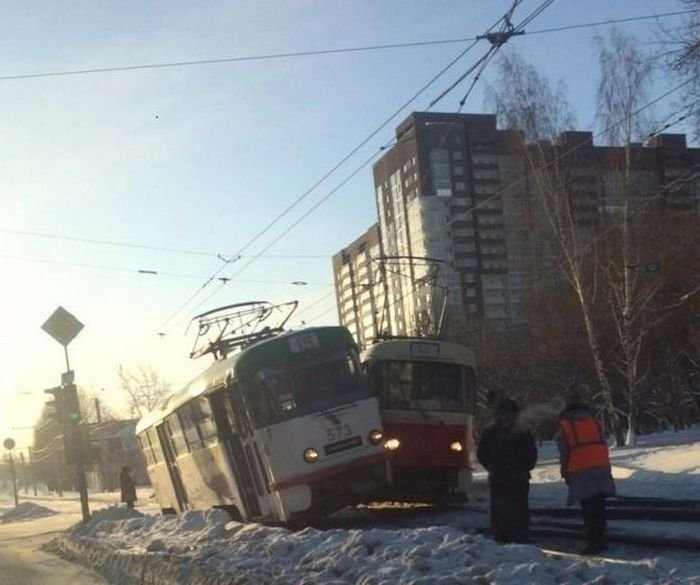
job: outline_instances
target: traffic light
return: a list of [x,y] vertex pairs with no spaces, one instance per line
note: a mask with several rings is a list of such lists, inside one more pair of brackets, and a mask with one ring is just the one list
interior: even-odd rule
[[70,383],[63,386],[65,421],[67,424],[76,425],[80,423],[81,419],[81,414],[76,384]]
[[46,389],[43,392],[54,396],[53,400],[46,401],[45,405],[51,409],[48,413],[55,421],[61,424],[65,424],[66,420],[66,406],[64,388],[60,386]]
[[43,390],[45,393],[53,395],[53,400],[46,401],[45,405],[53,410],[48,414],[60,424],[69,425],[78,425],[81,421],[81,416],[77,388],[74,383],[68,383],[63,385]]

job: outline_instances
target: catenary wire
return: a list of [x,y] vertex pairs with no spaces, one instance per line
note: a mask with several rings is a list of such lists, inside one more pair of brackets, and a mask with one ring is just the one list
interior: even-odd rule
[[[7,81],[110,73],[210,65],[295,58],[398,49],[455,44],[477,40],[475,36],[451,39],[444,39],[340,48],[303,51],[274,53],[268,54],[193,60],[171,61],[166,62],[66,70],[50,71],[0,76],[0,81]],[[698,12],[700,8],[615,19],[609,19],[524,32],[529,35],[562,32],[579,29],[615,24],[620,24],[685,15]]]
[[[363,169],[371,163],[379,153],[375,152],[334,188],[317,202],[294,222],[268,244],[260,253],[263,254],[278,242],[300,223],[357,174]],[[222,288],[249,266],[256,261],[257,257],[254,257],[237,271],[225,282],[217,289],[213,291],[198,303],[191,311],[194,312],[205,303],[215,296]],[[504,26],[509,25],[509,20],[515,7],[519,5],[522,0],[514,0],[510,10],[490,27],[489,31],[496,27],[500,21],[504,20]],[[538,14],[541,13],[543,7],[549,6],[554,0],[545,0],[542,4],[534,13]],[[418,95],[430,86],[434,80],[435,80],[452,65],[446,68],[428,84],[422,88]],[[484,62],[484,56],[476,62],[478,64]],[[493,46],[487,52],[487,56],[492,54]],[[456,87],[453,83],[450,89]],[[447,95],[443,91],[442,96]]]
[[[87,243],[99,244],[185,254],[207,256],[220,256],[215,252],[154,246],[150,245],[68,236],[31,231],[0,228],[0,232],[27,236],[58,239]],[[349,52],[441,44],[454,44],[479,40],[475,37],[463,37],[463,38],[359,47],[321,51],[296,52],[267,55],[230,58],[230,61],[241,60],[271,59],[277,57],[307,56],[317,54]],[[617,19],[613,19],[521,32],[528,35],[556,32],[561,32],[604,25],[621,24],[646,20],[686,15],[700,11],[700,9],[688,9],[688,10],[669,12]],[[215,60],[191,61],[120,67],[31,74],[16,76],[0,76],[0,81],[5,80],[27,78],[127,70],[132,68],[143,69],[171,66],[192,65],[210,63],[220,63],[227,62],[227,58]],[[262,257],[279,258],[326,257],[320,255],[268,255]]]
[[[47,264],[63,266],[101,270],[126,273],[149,276],[156,276],[176,278],[196,280],[205,280],[209,279],[209,275],[200,275],[168,272],[149,269],[137,269],[106,265],[73,262],[41,258],[34,258],[10,255],[4,254],[0,254],[0,259],[22,262]],[[315,286],[333,286],[333,284],[328,282],[307,281],[300,279],[296,281],[291,281],[268,279],[246,279],[237,282],[268,284],[293,284]],[[223,278],[221,280],[227,280]]]
[[[80,243],[117,247],[139,249],[161,252],[219,258],[225,257],[227,254],[208,251],[180,248],[166,247],[120,241],[71,236],[34,231],[4,228],[0,227],[0,233],[23,236],[59,240]],[[274,255],[266,255],[267,258],[293,258],[297,259],[306,258],[327,258],[327,255],[297,254],[276,254]],[[240,254],[240,258],[246,258],[246,254]]]
[[[287,214],[307,197],[319,186],[381,131],[409,105],[419,97],[470,51],[479,41],[474,40],[405,102],[366,138],[346,155],[328,172],[288,206],[242,247],[241,251],[245,250],[275,225]],[[161,332],[185,309],[218,274],[224,270],[225,265],[220,267],[212,276],[212,279],[206,282],[198,289],[167,318],[160,328]],[[220,290],[220,288],[207,296],[205,300],[196,305],[195,310]],[[500,17],[488,30],[495,28],[504,18]],[[366,166],[367,162],[361,168],[356,170],[345,182]],[[370,161],[377,155],[373,154]],[[517,3],[521,0],[513,0]],[[245,265],[249,266],[251,262]]]

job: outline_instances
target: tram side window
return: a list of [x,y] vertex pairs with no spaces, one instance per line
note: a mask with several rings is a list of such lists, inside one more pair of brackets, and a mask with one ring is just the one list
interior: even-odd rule
[[154,464],[154,460],[151,447],[147,437],[145,434],[138,437],[139,443],[144,456],[145,461],[147,466],[150,466]]
[[155,429],[151,429],[147,431],[146,435],[151,446],[153,458],[155,463],[161,463],[164,459],[160,443]]
[[178,414],[187,444],[191,452],[202,448],[203,444],[197,425],[197,417],[193,407],[195,403],[189,403],[178,409]]
[[187,445],[180,422],[176,414],[171,414],[165,421],[165,426],[173,448],[174,454],[176,457],[187,453]]
[[198,418],[198,422],[197,425],[199,429],[201,437],[205,445],[212,445],[218,443],[217,429],[214,420],[211,404],[208,398],[204,397],[199,399],[195,406]]

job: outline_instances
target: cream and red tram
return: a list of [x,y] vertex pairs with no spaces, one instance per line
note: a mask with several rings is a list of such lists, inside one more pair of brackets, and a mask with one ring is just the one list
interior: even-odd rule
[[384,451],[377,399],[370,391],[360,368],[356,345],[348,331],[341,327],[318,327],[269,337],[220,360],[138,422],[137,433],[146,459],[147,469],[159,504],[164,513],[215,507],[225,508],[240,519],[285,522],[328,512],[348,504],[370,500],[385,483]]
[[389,481],[393,492],[403,497],[439,500],[451,495],[462,497],[466,495],[471,477],[471,463],[473,423],[475,404],[475,356],[470,349],[461,345],[442,341],[414,338],[397,338],[377,342],[362,353],[361,359],[373,393],[379,398],[381,415],[389,464]]

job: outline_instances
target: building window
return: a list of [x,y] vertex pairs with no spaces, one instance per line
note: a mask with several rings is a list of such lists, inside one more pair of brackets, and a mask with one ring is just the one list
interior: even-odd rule
[[430,171],[432,182],[436,195],[441,196],[452,196],[450,165],[448,155],[448,151],[444,149],[432,149],[430,152]]

